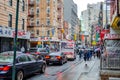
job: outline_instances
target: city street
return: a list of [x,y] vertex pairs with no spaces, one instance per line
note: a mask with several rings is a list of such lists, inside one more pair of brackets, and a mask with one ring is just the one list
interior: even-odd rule
[[[34,75],[27,78],[27,80],[63,80],[63,79],[61,79],[61,76],[63,76],[64,74],[66,74],[66,72],[67,72],[73,69],[73,68],[76,68],[76,66],[78,66],[82,62],[82,60],[79,61],[78,58],[75,61],[68,61],[68,62],[62,65],[57,65],[57,64],[54,64],[54,65],[48,65],[45,74],[39,74],[39,73],[34,74]],[[68,74],[68,73],[67,73]]]
[[66,63],[63,65],[62,66],[58,65],[49,65],[46,70],[45,74],[37,74],[37,73],[34,75],[28,78],[27,80],[88,80],[88,78],[91,80],[99,80],[99,59],[95,58],[95,59],[93,58],[92,60],[87,62],[88,66],[89,67],[85,67],[85,63],[82,59],[80,62],[77,58],[75,61],[68,61],[68,63]]

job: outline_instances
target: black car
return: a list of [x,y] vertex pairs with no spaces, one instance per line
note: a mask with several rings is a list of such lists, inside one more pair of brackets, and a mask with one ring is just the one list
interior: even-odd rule
[[[22,80],[27,76],[36,72],[39,72],[44,73],[45,71],[46,66],[46,62],[45,61],[41,59],[41,60],[36,59],[33,55],[21,53],[22,52],[16,52],[16,64],[15,62],[16,70],[16,79],[14,80]],[[12,74],[13,60],[13,56],[14,52],[12,51],[6,51],[8,52],[4,52],[0,53],[0,80],[2,79],[5,80],[3,79],[10,80],[12,78]]]
[[46,58],[46,62],[47,64],[52,63],[58,63],[62,65],[63,63],[67,62],[67,58],[65,54],[61,52],[55,52],[51,53],[44,58]]

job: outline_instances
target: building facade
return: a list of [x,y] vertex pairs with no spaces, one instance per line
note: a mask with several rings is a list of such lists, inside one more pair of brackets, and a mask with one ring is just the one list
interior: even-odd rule
[[[0,0],[0,52],[11,50],[13,50],[14,41],[15,33],[15,28],[16,12],[16,4],[17,4],[16,0]],[[17,46],[17,50],[21,50],[20,49],[23,45],[27,51],[27,47],[29,46],[27,46],[29,38],[30,38],[30,34],[31,33],[27,32],[26,22],[27,24],[27,0],[20,0],[19,5],[19,12],[18,27],[18,33]]]
[[63,33],[60,32],[63,30],[63,0],[28,0],[28,17],[27,26],[27,30],[31,32],[31,43],[32,41],[34,45],[35,42],[36,45],[41,44],[45,44],[41,42],[45,41],[56,40],[61,40],[63,37]]
[[64,20],[71,24],[71,39],[74,39],[75,29],[76,25],[78,25],[78,21],[77,10],[77,6],[74,2],[73,0],[69,0],[68,2],[68,0],[64,0]]

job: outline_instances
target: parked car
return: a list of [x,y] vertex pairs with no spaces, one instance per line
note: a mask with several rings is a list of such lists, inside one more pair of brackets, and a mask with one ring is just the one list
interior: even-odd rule
[[28,52],[27,53],[33,54],[31,53],[39,54],[37,50],[39,49],[36,48],[30,48]]
[[[44,73],[46,68],[46,63],[45,61],[41,59],[42,60],[37,60],[34,56],[29,54],[25,54],[21,52],[16,52],[16,61],[15,65],[16,67],[15,71],[16,69],[16,73],[15,76],[16,74],[16,79],[14,80],[22,80],[27,76],[36,72],[39,72]],[[0,53],[0,80],[3,79],[10,80],[12,78],[12,74],[13,60],[13,56],[14,52],[12,51],[6,51],[8,52],[4,52]]]
[[45,49],[47,48],[38,48],[37,50],[39,53],[40,54],[44,56],[48,55],[49,54],[47,50]]
[[51,53],[44,58],[46,58],[46,62],[47,64],[52,63],[58,63],[62,65],[63,63],[67,62],[67,59],[65,54],[61,52],[55,52]]
[[48,50],[47,52],[46,48],[30,48],[29,53],[33,53],[38,54],[47,55],[48,54]]

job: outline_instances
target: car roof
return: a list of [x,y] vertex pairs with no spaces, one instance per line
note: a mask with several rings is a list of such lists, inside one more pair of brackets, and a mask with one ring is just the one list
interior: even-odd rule
[[61,52],[53,52],[48,55],[59,55],[57,56],[61,55]]
[[[1,52],[0,54],[4,54],[13,56],[14,55],[14,51],[4,51],[6,52]],[[25,55],[27,55],[19,51],[16,51],[16,56]]]

